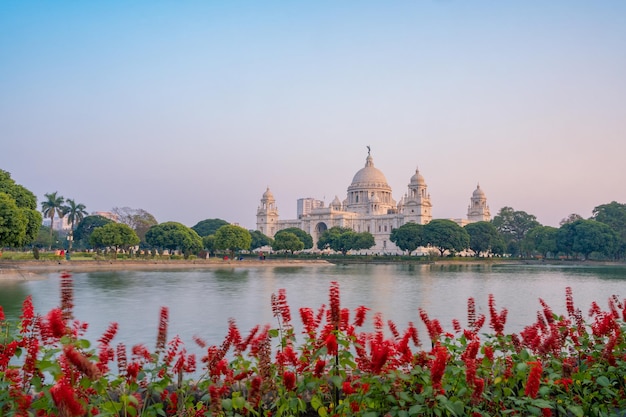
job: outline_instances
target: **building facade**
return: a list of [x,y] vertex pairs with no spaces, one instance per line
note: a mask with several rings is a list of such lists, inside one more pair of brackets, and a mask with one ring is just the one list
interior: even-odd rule
[[[410,222],[426,224],[432,220],[432,204],[425,180],[417,168],[414,175],[410,178],[407,191],[398,203],[392,198],[392,190],[382,172],[374,166],[373,158],[368,150],[365,166],[355,174],[347,191],[346,198],[342,201],[337,197],[326,207],[322,201],[308,198],[298,200],[298,218],[291,220],[280,220],[274,196],[268,187],[262,197],[257,212],[257,230],[271,238],[280,230],[291,227],[296,227],[310,234],[315,244],[322,233],[328,229],[336,226],[349,228],[357,232],[369,232],[375,237],[375,247],[363,252],[385,254],[402,252],[389,239],[392,230]],[[490,215],[484,192],[478,186],[470,200],[467,219],[453,219],[461,225],[482,220],[490,220]]]

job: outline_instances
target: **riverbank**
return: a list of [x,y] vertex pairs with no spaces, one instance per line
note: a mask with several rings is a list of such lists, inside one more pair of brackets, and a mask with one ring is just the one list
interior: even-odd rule
[[29,280],[44,279],[47,274],[57,272],[80,272],[122,270],[184,270],[214,268],[250,268],[273,267],[329,265],[378,264],[396,265],[404,264],[440,266],[505,265],[545,265],[568,266],[624,266],[624,262],[581,261],[573,260],[528,260],[505,258],[464,258],[427,260],[423,259],[416,260],[396,259],[392,257],[376,257],[368,259],[348,257],[344,258],[312,259],[288,258],[273,258],[262,260],[255,258],[245,258],[241,260],[225,260],[220,258],[185,260],[157,260],[153,259],[145,260],[138,259],[130,260],[106,260],[80,259],[68,261],[64,260],[0,260],[0,280]]
[[54,261],[47,260],[43,261],[14,261],[8,260],[0,262],[0,280],[26,280],[43,279],[47,274],[57,272],[83,272],[117,270],[163,270],[186,269],[221,268],[236,268],[298,266],[331,265],[328,261],[316,259],[311,260],[293,259],[272,259],[260,260],[256,259],[228,260],[215,258],[207,260],[104,260],[77,260],[68,261],[64,260]]

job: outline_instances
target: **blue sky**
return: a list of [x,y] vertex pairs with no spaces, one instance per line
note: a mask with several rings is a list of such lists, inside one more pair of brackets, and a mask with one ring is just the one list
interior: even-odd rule
[[341,1],[180,1],[39,2],[10,0],[0,2],[0,167],[43,200],[45,193],[56,191],[86,205],[89,212],[127,206],[147,210],[160,221],[178,221],[189,226],[207,218],[220,218],[254,229],[256,208],[267,185],[276,197],[282,219],[295,218],[296,198],[343,199],[354,175],[364,164],[369,144],[376,167],[384,172],[396,200],[400,200],[417,166],[427,181],[435,218],[463,218],[477,182],[486,193],[493,216],[503,205],[534,214],[542,224],[554,226],[572,212],[588,218],[595,206],[613,201],[626,202],[626,2],[620,1]]

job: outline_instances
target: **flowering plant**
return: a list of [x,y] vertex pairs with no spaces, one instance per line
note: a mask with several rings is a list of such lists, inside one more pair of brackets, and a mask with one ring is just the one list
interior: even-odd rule
[[[571,289],[566,288],[567,314],[557,316],[542,299],[536,321],[518,334],[505,334],[507,309],[497,310],[493,296],[488,297],[489,316],[476,315],[475,300],[469,298],[467,324],[454,320],[449,333],[423,310],[417,312],[429,335],[421,338],[412,322],[402,331],[378,313],[372,315],[373,331],[363,330],[369,310],[362,305],[353,312],[341,306],[339,284],[330,284],[329,306],[299,309],[303,333],[297,336],[285,290],[281,290],[270,300],[277,327],[256,326],[244,337],[231,319],[227,336],[220,345],[209,345],[198,337],[194,340],[205,352],[199,362],[176,335],[168,340],[168,308],[160,309],[157,343],[152,351],[140,343],[129,350],[123,343],[112,345],[119,325],[112,322],[94,349],[84,337],[88,325],[73,318],[72,276],[61,274],[61,305],[43,316],[35,314],[30,296],[24,301],[21,319],[15,324],[6,320],[0,306],[0,415],[5,416],[226,416],[284,416],[288,415],[343,416],[491,416],[495,415],[594,416],[626,415],[626,344],[624,340],[626,302],[613,295],[606,311],[593,302],[586,320],[575,306]],[[482,330],[488,324],[490,333]]]

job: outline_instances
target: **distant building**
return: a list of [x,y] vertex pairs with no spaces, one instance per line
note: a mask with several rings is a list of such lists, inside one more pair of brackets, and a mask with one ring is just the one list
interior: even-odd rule
[[[70,229],[70,225],[66,216],[61,218],[55,215],[54,220],[52,225],[52,229],[58,231],[67,231]],[[51,223],[51,219],[49,218],[44,218],[42,224],[43,226],[50,227]]]
[[324,201],[318,200],[311,198],[302,198],[297,200],[297,218],[300,219],[304,216],[308,216],[313,209],[322,208],[324,207]]
[[[425,180],[417,168],[414,175],[410,178],[407,191],[397,203],[392,197],[392,190],[382,172],[374,166],[373,158],[368,150],[365,166],[356,173],[348,189],[346,198],[341,202],[336,196],[327,208],[322,201],[309,198],[298,199],[298,218],[291,220],[280,220],[274,196],[268,187],[261,199],[261,203],[257,210],[257,230],[270,237],[274,236],[277,231],[290,227],[302,229],[311,235],[315,244],[323,232],[334,226],[346,227],[359,232],[370,232],[374,237],[376,245],[367,252],[372,253],[402,253],[389,239],[392,230],[410,222],[426,224],[432,220],[432,205]],[[490,220],[490,215],[484,192],[478,186],[471,197],[467,219],[453,219],[461,225],[482,220]]]

